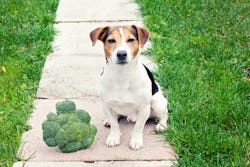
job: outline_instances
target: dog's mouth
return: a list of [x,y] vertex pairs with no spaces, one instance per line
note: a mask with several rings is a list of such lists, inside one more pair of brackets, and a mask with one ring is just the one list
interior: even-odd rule
[[121,60],[117,62],[117,64],[124,65],[128,63],[126,60]]

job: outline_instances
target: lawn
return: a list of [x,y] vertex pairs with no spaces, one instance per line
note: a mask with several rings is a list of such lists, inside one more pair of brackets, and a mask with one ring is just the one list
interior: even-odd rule
[[140,6],[141,12],[144,18],[146,26],[150,29],[153,48],[145,53],[152,55],[159,65],[159,69],[157,75],[157,79],[164,88],[165,95],[168,97],[170,104],[170,113],[169,128],[165,134],[167,140],[172,143],[179,156],[178,161],[179,166],[186,166],[190,167],[199,166],[209,166],[238,167],[250,166],[250,84],[249,80],[250,74],[250,31],[249,27],[250,23],[250,5],[248,0],[232,1],[227,0],[223,1],[175,0],[137,0]]
[[46,56],[52,49],[50,42],[53,40],[54,32],[52,24],[54,20],[58,0],[11,0],[0,0],[0,80],[0,167],[10,166],[19,159],[16,155],[22,133],[22,132],[30,128],[25,124],[32,111],[33,104],[41,73],[41,72]]

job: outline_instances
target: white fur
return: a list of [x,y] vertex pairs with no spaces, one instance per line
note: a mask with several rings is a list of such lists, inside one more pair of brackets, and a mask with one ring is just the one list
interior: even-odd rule
[[[122,28],[119,29],[123,41],[121,45],[117,47],[106,65],[103,73],[100,80],[101,85],[100,90],[100,97],[103,103],[103,111],[108,121],[105,121],[105,125],[110,125],[110,133],[106,141],[106,145],[110,147],[115,146],[120,144],[120,138],[121,134],[119,129],[118,118],[119,115],[126,116],[128,120],[136,121],[134,128],[131,135],[130,146],[133,149],[139,149],[143,147],[143,129],[145,124],[149,117],[155,117],[159,119],[159,122],[156,126],[156,131],[161,131],[165,130],[166,126],[167,116],[167,101],[160,91],[152,96],[151,87],[151,82],[144,67],[140,61],[139,56],[132,58],[131,52],[125,41]],[[128,54],[127,59],[128,63],[123,65],[117,64],[117,50],[126,50]]]

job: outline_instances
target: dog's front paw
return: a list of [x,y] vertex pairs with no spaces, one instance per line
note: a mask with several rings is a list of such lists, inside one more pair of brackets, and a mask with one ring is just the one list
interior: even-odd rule
[[155,131],[158,132],[162,132],[166,130],[167,126],[160,123],[158,123],[155,127]]
[[143,147],[143,139],[142,135],[135,135],[137,136],[133,136],[130,141],[130,148],[134,149],[132,150],[137,150]]
[[106,140],[106,144],[109,148],[110,147],[116,146],[120,144],[120,135],[112,134],[110,134]]

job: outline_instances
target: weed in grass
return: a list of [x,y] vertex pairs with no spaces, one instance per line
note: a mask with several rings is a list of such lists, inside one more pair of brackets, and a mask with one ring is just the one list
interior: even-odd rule
[[146,25],[150,30],[152,35],[151,40],[154,47],[147,52],[153,55],[158,64],[159,68],[157,75],[157,79],[165,89],[165,93],[170,102],[170,128],[165,134],[167,140],[171,142],[179,155],[180,159],[178,160],[179,166],[248,166],[250,157],[249,151],[250,145],[250,83],[244,79],[246,72],[250,65],[249,36],[249,4],[246,0],[236,1],[202,1],[194,0],[190,1],[156,0],[137,0],[140,6]]

